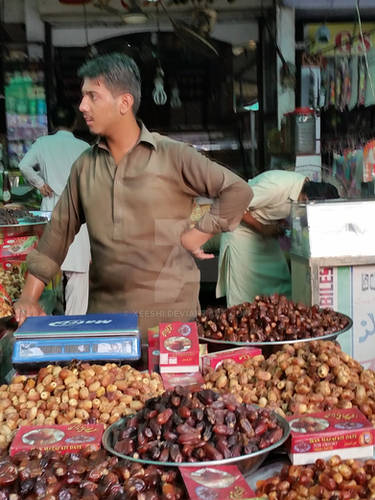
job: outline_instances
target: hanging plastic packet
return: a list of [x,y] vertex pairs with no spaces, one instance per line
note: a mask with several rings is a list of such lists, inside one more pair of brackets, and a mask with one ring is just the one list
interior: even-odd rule
[[366,67],[365,62],[363,57],[360,57],[359,62],[359,66],[358,70],[359,70],[359,80],[358,101],[358,105],[364,105],[365,101],[366,89]]
[[170,103],[172,108],[176,109],[177,108],[181,108],[182,104],[179,94],[179,90],[177,84],[178,83],[175,83],[171,91],[171,98]]
[[165,105],[167,101],[167,97],[166,93],[164,89],[164,72],[160,65],[158,66],[156,70],[156,75],[154,79],[154,83],[155,85],[154,89],[152,93],[153,99],[156,105]]

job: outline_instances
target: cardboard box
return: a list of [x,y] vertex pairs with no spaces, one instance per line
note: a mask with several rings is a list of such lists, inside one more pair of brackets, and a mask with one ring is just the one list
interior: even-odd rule
[[15,258],[18,260],[25,260],[27,255],[37,246],[38,242],[38,237],[35,235],[31,236],[13,237],[12,238],[8,237],[4,238],[4,243],[0,247],[0,260],[2,261],[11,259]]
[[209,353],[202,357],[202,372],[205,373],[211,368],[214,370],[218,368],[222,364],[224,360],[228,360],[230,359],[239,364],[243,364],[246,360],[258,355],[263,354],[260,348],[254,347],[248,346],[250,347],[243,347],[224,350],[213,353]]
[[165,390],[172,390],[179,385],[184,387],[188,387],[192,392],[201,390],[204,383],[204,380],[200,372],[195,372],[193,373],[162,373],[161,375]]
[[329,411],[288,417],[291,430],[291,436],[289,442],[289,457],[294,465],[302,465],[315,462],[317,458],[328,459],[334,455],[338,455],[343,459],[372,457],[374,453],[375,429],[363,414],[356,408],[349,409],[334,409]]
[[211,500],[225,500],[234,499],[243,500],[257,498],[254,492],[249,486],[237,467],[233,465],[226,466],[194,467],[178,467],[183,478],[190,500],[200,500],[204,499]]
[[[159,326],[148,329],[148,367],[149,373],[155,372],[159,373],[160,371],[159,362],[160,364],[160,357],[159,344],[160,346],[159,337]],[[199,346],[200,368],[201,366],[202,355],[203,356],[207,354],[208,350],[207,344],[200,343]]]
[[104,429],[104,424],[75,424],[57,425],[23,426],[19,429],[14,438],[10,447],[9,454],[12,456],[21,451],[28,451],[37,448],[45,451],[49,450],[53,450],[62,454],[75,452],[87,446],[100,449],[102,436]]
[[195,372],[199,371],[199,344],[198,339],[197,326],[195,322],[171,322],[167,323],[160,323],[159,328],[160,373],[172,373]]

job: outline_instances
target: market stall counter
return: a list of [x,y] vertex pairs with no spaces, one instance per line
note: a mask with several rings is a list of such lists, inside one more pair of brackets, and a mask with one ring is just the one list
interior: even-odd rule
[[[370,457],[365,461],[357,460],[355,453],[372,453],[375,440],[375,374],[345,353],[337,342],[324,339],[324,335],[334,324],[336,333],[351,325],[350,318],[333,312],[294,304],[283,297],[260,297],[254,303],[235,309],[252,311],[246,317],[212,310],[212,318],[198,318],[198,323],[164,323],[150,332],[155,358],[148,371],[138,370],[127,364],[90,360],[70,361],[47,361],[32,374],[17,373],[9,383],[0,386],[0,446],[7,457],[0,462],[0,494],[37,495],[40,490],[56,495],[63,489],[66,498],[80,498],[90,491],[98,498],[115,498],[117,494],[130,499],[178,499],[265,498],[269,500],[310,499],[320,491],[331,491],[335,499],[371,498],[373,485],[370,476],[375,474],[375,463]],[[83,426],[100,424],[105,428],[102,444],[107,450],[80,449],[74,455],[35,451],[7,456],[9,446],[18,430],[25,426],[22,436],[36,444],[41,439],[47,447],[52,440],[76,439],[69,426]],[[238,332],[246,321],[248,335],[255,335],[248,344],[218,352],[215,358],[202,348],[200,357],[193,338],[224,331],[228,325]],[[288,420],[292,422],[292,432],[301,433],[293,453],[304,453],[303,459],[313,461],[317,450],[324,450],[326,459],[307,466],[291,465],[287,456],[289,427]],[[282,334],[281,325],[295,318],[292,342],[285,342],[270,354],[263,353],[264,334],[275,337]],[[178,375],[181,381],[195,379],[194,384],[178,385],[167,391],[163,382]],[[87,316],[83,316],[75,331],[83,346]],[[298,329],[303,323],[310,336],[299,339]],[[57,475],[57,480],[47,484],[36,478]],[[351,452],[351,462],[345,462],[335,456]],[[269,470],[270,463],[281,458],[280,469]],[[9,473],[5,482],[1,480],[3,466]],[[241,470],[251,490],[244,489]],[[40,427],[48,429],[35,438]],[[166,373],[162,369],[174,366],[172,372]],[[61,323],[55,316],[47,321]],[[270,313],[272,307],[278,311],[277,316]],[[195,381],[203,377],[201,386]],[[259,325],[254,331],[253,320]],[[287,450],[281,454],[281,444]],[[265,466],[260,465],[266,455]]]

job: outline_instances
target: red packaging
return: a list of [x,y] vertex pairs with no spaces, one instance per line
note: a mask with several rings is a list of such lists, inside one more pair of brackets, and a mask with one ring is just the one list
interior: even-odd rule
[[248,346],[250,347],[244,347],[229,349],[207,354],[202,357],[202,371],[203,373],[207,372],[209,368],[216,369],[222,364],[224,360],[230,359],[239,364],[243,364],[246,360],[256,356],[262,354],[261,348],[254,347]]
[[160,369],[159,368],[160,353],[159,348],[159,327],[148,328],[148,367],[149,373],[155,372],[159,373]]
[[316,458],[328,459],[334,455],[338,455],[343,459],[372,457],[374,452],[375,430],[372,425],[358,408],[347,409],[335,409],[323,412],[288,417],[291,431],[289,454],[292,464],[301,465],[315,462]]
[[25,260],[27,255],[37,246],[38,240],[38,236],[32,235],[34,236],[10,237],[5,237],[2,245],[0,245],[0,261],[16,258],[18,260]]
[[165,390],[173,390],[177,386],[188,387],[192,392],[201,390],[204,383],[204,380],[200,372],[196,372],[192,373],[176,373],[178,374],[170,373],[162,373],[161,375],[163,382]]
[[232,464],[227,466],[193,467],[178,467],[183,478],[190,500],[243,500],[257,497],[254,492],[248,485],[246,481],[237,467]]
[[172,322],[168,323],[160,323],[159,327],[160,339],[160,373],[171,373],[194,372],[199,371],[199,344],[198,339],[197,326],[195,322],[188,323],[186,322]]
[[81,424],[73,423],[65,425],[57,425],[23,426],[19,429],[14,438],[10,447],[9,454],[12,456],[21,451],[27,451],[37,448],[43,450],[53,450],[62,454],[75,452],[89,445],[100,450],[102,436],[104,429],[104,424]]

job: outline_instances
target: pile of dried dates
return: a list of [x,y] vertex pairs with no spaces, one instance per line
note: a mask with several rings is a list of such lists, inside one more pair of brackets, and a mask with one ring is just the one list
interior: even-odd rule
[[124,426],[116,430],[113,439],[115,450],[127,456],[163,462],[200,462],[225,459],[249,454],[268,447],[277,442],[283,437],[283,430],[273,412],[267,409],[262,409],[250,404],[240,404],[232,394],[221,395],[208,389],[193,393],[189,392],[184,388],[179,386],[173,391],[169,391],[160,396],[148,400],[144,408],[135,415],[127,417]]
[[262,495],[266,494],[269,500],[313,500],[317,499],[336,500],[357,500],[362,499],[371,500],[375,499],[375,460],[370,459],[363,462],[351,459],[343,461],[337,456],[333,456],[327,462],[319,458],[314,464],[306,466],[292,466],[285,465],[279,475],[257,482],[257,494]]
[[24,222],[32,223],[41,222],[47,221],[47,217],[32,214],[32,213],[25,209],[8,208],[2,207],[0,210],[0,225],[11,225],[18,224],[20,218]]
[[165,499],[186,500],[188,497],[177,470],[160,468],[153,465],[149,466],[128,462],[109,455],[104,450],[92,451],[89,447],[79,453],[60,455],[54,451],[43,452],[36,450],[27,453],[23,452],[18,453],[12,457],[6,456],[0,457],[0,500],[35,500],[39,499],[72,500],[80,499],[91,500],[97,500],[104,499],[109,500],[132,499],[159,500]]
[[348,318],[341,314],[329,309],[321,309],[318,305],[308,306],[300,303],[296,304],[285,297],[275,294],[270,296],[259,296],[251,303],[247,302],[227,309],[221,308],[207,308],[204,314],[199,315],[197,319],[199,336],[218,340],[240,342],[286,341],[317,337],[333,333],[344,329],[348,324]]

